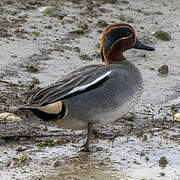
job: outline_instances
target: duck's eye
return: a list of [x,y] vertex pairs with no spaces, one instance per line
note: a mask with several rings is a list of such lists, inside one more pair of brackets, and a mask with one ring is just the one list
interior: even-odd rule
[[128,31],[126,32],[125,33],[126,38],[127,37],[131,35],[131,33],[132,32]]

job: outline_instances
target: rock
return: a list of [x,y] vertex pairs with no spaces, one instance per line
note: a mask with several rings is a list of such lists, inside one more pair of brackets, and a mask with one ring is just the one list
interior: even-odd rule
[[165,176],[165,173],[161,172],[160,171],[160,176]]
[[86,54],[82,54],[81,56],[80,54],[80,59],[83,60],[92,61],[93,59],[91,57]]
[[26,39],[25,35],[23,33],[19,32],[20,33],[16,33],[16,37],[20,39]]
[[40,82],[38,78],[34,77],[32,77],[32,85],[39,84]]
[[79,28],[84,29],[82,30],[87,30],[88,29],[88,25],[85,23],[81,23],[79,26]]
[[119,18],[121,22],[134,23],[134,19],[132,17],[125,15],[120,15]]
[[180,122],[180,113],[176,113],[175,112],[174,117],[173,119],[178,122]]
[[54,166],[55,168],[63,164],[62,163],[60,160],[56,160],[54,164]]
[[23,120],[19,117],[11,113],[5,112],[6,113],[1,113],[0,116],[0,121],[9,122],[22,122]]
[[148,68],[153,71],[156,69],[152,67]]
[[13,35],[9,34],[8,30],[3,27],[0,27],[0,37],[4,37],[2,38],[7,37],[11,37]]
[[180,122],[180,102],[179,104],[173,105],[171,106],[172,116],[175,121]]
[[54,140],[52,139],[47,139],[49,140],[41,141],[37,144],[37,146],[42,147],[51,146],[55,146]]
[[73,34],[76,35],[82,35],[86,32],[82,29],[79,29],[69,32]]
[[46,29],[52,29],[54,28],[50,25],[48,25],[43,27]]
[[99,160],[99,165],[104,165],[104,162],[101,160]]
[[39,71],[38,70],[36,67],[35,67],[31,65],[26,67],[28,72],[34,73]]
[[35,32],[31,32],[30,35],[33,37],[40,37],[40,32],[33,31]]
[[99,20],[97,24],[99,27],[103,28],[108,26],[108,23],[104,20]]
[[159,165],[160,167],[164,167],[165,168],[168,163],[166,157],[165,158],[164,156],[160,158],[159,161]]
[[162,65],[164,66],[159,67],[158,71],[159,73],[167,75],[169,72],[169,70],[167,65]]
[[58,18],[63,19],[67,14],[61,10],[53,6],[44,6],[46,7],[41,7],[40,6],[39,11],[46,15],[52,16],[55,17],[60,17]]
[[153,36],[160,40],[166,41],[170,41],[171,40],[171,36],[166,32],[162,31],[157,31],[151,35],[153,35]]
[[19,146],[16,150],[17,152],[21,152],[27,150],[28,148],[24,146]]
[[129,4],[129,1],[123,0],[120,2],[124,4]]
[[110,3],[114,4],[117,3],[117,0],[104,0],[104,3]]
[[63,18],[62,23],[63,24],[70,24],[74,23],[75,20],[71,17],[67,16]]
[[164,14],[160,11],[156,11],[158,12],[154,12],[154,14],[161,15],[162,15]]

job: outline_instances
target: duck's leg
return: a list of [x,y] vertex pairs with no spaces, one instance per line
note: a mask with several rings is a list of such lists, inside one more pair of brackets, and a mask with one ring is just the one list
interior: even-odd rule
[[30,123],[28,118],[29,118],[29,112],[26,108],[25,113],[25,118],[27,118],[28,120],[28,125],[27,123],[28,129],[32,135],[32,131]]
[[97,131],[93,131],[93,134],[97,137],[101,139],[110,139],[110,140],[115,138],[120,134],[118,133],[111,133],[105,132],[107,133]]
[[85,143],[82,147],[81,145],[80,151],[89,152],[91,152],[89,145],[91,137],[93,134],[93,130],[92,126],[94,126],[92,124],[88,124],[88,128],[87,131],[88,129],[87,138]]

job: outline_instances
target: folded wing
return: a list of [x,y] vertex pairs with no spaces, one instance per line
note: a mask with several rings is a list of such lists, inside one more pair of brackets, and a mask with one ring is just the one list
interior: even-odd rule
[[61,112],[63,103],[62,102],[63,100],[76,96],[94,89],[97,88],[104,83],[109,79],[112,72],[111,68],[100,65],[90,65],[92,66],[87,66],[79,69],[63,77],[58,81],[54,84],[49,86],[42,89],[38,92],[33,95],[28,101],[28,104],[27,104],[23,106],[24,108],[37,109],[46,113],[55,114],[57,114]]

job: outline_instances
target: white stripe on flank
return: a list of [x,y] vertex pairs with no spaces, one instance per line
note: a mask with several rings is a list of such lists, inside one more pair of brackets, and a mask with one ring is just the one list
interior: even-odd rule
[[103,75],[97,78],[97,79],[90,83],[86,85],[76,87],[69,92],[68,94],[70,94],[74,93],[78,91],[82,91],[91,86],[97,83],[106,77],[109,76],[112,71],[111,69],[110,71],[109,71]]

